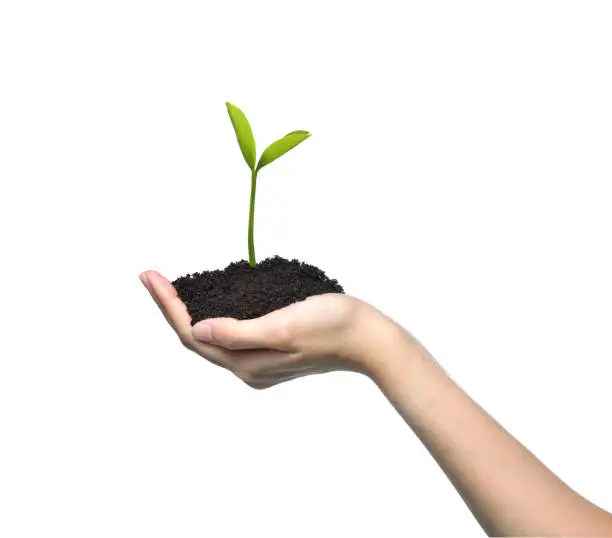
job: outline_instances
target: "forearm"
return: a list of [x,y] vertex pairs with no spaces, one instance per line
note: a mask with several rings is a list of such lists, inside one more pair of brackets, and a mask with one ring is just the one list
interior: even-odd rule
[[565,535],[612,535],[612,516],[589,502],[567,486],[485,412],[456,384],[446,374],[420,344],[394,323],[387,323],[377,331],[377,341],[364,345],[373,378],[407,423],[421,440],[449,478],[488,535],[536,535],[540,536]]

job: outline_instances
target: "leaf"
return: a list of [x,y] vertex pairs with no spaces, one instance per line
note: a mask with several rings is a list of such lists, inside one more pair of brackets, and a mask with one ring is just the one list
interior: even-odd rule
[[308,131],[298,130],[299,131],[294,131],[286,135],[282,138],[274,142],[265,149],[258,162],[257,169],[258,170],[280,157],[311,136],[311,135]]
[[255,167],[256,157],[256,147],[254,137],[249,123],[243,112],[237,107],[226,101],[226,106],[242,153],[247,164],[252,171]]

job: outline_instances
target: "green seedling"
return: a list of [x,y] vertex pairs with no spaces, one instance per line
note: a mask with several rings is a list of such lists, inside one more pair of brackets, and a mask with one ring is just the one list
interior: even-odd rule
[[309,132],[302,130],[293,131],[268,146],[264,151],[256,164],[256,149],[255,140],[249,123],[243,112],[237,107],[227,101],[226,106],[235,132],[238,143],[244,158],[251,171],[251,185],[248,233],[248,242],[249,264],[253,268],[256,264],[254,241],[254,214],[257,177],[259,170],[283,155],[302,142],[310,136]]

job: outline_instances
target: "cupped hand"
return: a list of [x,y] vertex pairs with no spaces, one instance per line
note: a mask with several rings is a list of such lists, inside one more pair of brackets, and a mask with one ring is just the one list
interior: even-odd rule
[[346,295],[331,293],[313,296],[258,318],[249,320],[238,320],[231,318],[214,318],[201,321],[192,326],[189,313],[170,281],[155,271],[146,271],[139,276],[184,346],[214,363],[228,369],[253,388],[266,388],[298,377],[338,370],[348,370],[367,374],[367,366],[362,358],[364,343],[363,334],[370,318],[381,314],[364,301]]

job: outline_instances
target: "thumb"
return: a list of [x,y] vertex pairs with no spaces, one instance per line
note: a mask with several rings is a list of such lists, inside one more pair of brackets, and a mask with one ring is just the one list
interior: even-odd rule
[[232,350],[265,348],[274,349],[282,349],[287,343],[286,318],[274,312],[258,318],[246,320],[239,320],[232,318],[214,318],[201,321],[192,326],[192,335],[196,340],[213,344]]

